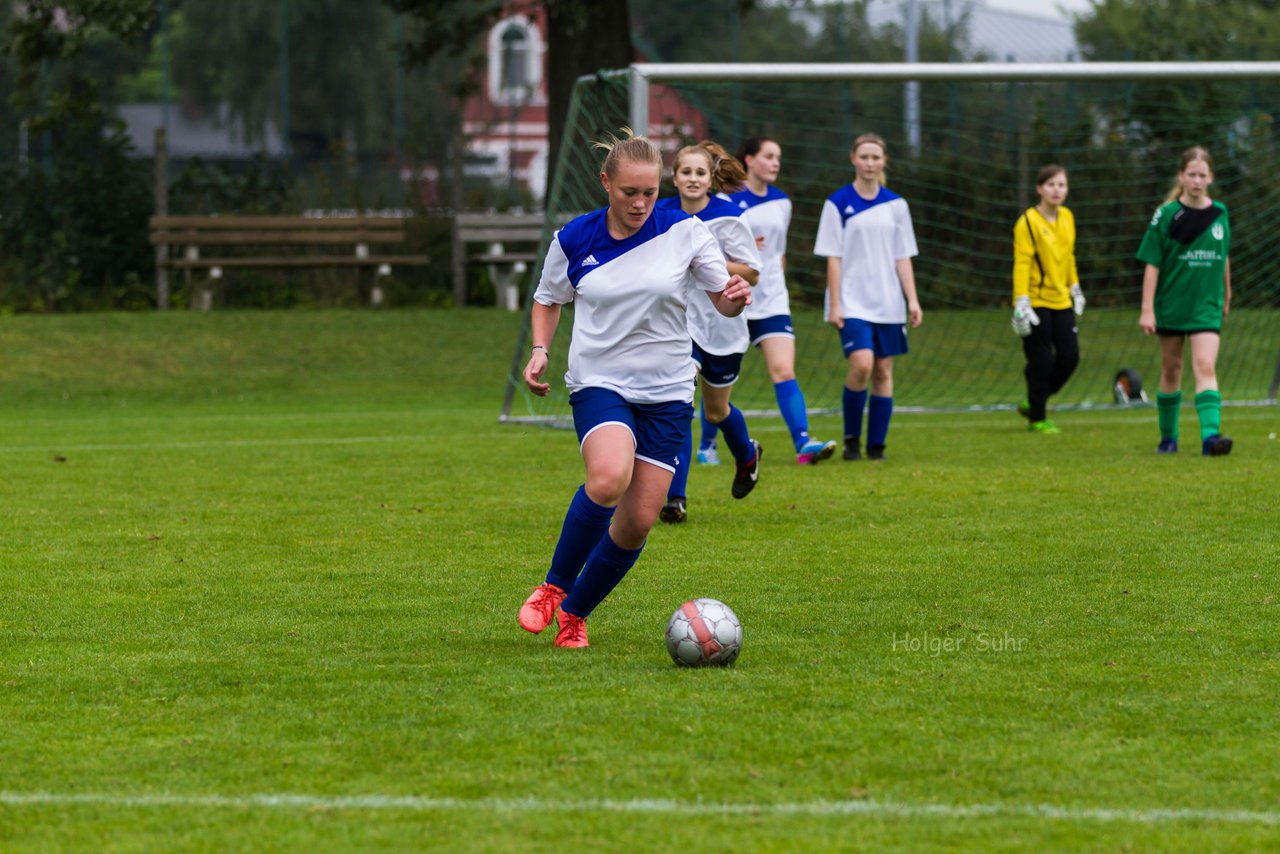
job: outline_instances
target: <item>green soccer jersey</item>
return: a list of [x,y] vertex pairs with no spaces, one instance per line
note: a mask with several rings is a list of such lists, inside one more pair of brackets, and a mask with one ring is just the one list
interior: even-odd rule
[[1227,208],[1218,201],[1204,209],[1189,208],[1175,200],[1162,206],[1155,212],[1137,253],[1137,259],[1160,270],[1154,301],[1155,321],[1158,330],[1172,332],[1218,331],[1221,327],[1224,297],[1225,267],[1229,256],[1231,236]]

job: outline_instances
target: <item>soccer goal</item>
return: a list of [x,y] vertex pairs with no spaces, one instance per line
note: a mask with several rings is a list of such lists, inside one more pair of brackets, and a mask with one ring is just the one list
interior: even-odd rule
[[[1133,258],[1151,215],[1172,186],[1181,152],[1192,144],[1208,146],[1216,162],[1213,196],[1229,205],[1232,219],[1233,298],[1217,370],[1225,399],[1238,403],[1262,403],[1273,397],[1280,343],[1280,242],[1274,238],[1280,217],[1280,62],[1247,63],[883,64],[744,65],[646,64],[583,78],[575,89],[547,211],[548,219],[601,207],[606,202],[597,177],[602,156],[591,143],[625,125],[643,129],[669,151],[688,141],[713,138],[733,151],[746,136],[767,135],[783,147],[783,167],[777,185],[794,200],[786,267],[796,332],[797,374],[812,410],[838,412],[845,364],[836,332],[821,321],[826,262],[811,252],[824,198],[852,178],[849,144],[860,132],[877,132],[889,142],[888,186],[909,201],[920,248],[915,267],[925,323],[909,334],[911,352],[895,362],[895,398],[900,409],[1010,409],[1024,394],[1022,348],[1009,326],[1013,224],[1034,201],[1034,175],[1041,165],[1058,162],[1070,171],[1069,205],[1078,223],[1077,259],[1089,306],[1079,323],[1081,366],[1054,403],[1060,408],[1118,405],[1113,392],[1118,371],[1133,370],[1153,389],[1158,375],[1158,346],[1137,327],[1143,266]],[[552,350],[552,395],[538,399],[527,392],[519,375],[528,354],[528,314],[515,349],[502,419],[568,423],[569,406],[562,380],[573,313],[566,310]],[[759,354],[749,353],[733,400],[746,411],[773,412],[774,395]]]

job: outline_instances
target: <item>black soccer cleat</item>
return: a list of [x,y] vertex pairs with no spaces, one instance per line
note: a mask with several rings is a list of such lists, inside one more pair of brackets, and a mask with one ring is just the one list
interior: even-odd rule
[[845,437],[844,442],[843,459],[849,461],[861,460],[862,456],[860,449],[860,439],[853,437]]
[[673,524],[683,523],[687,517],[687,509],[686,498],[682,496],[677,496],[669,499],[660,510],[659,516],[660,520],[666,523]]
[[866,449],[866,455],[868,460],[885,460],[885,450],[886,446],[882,444],[876,445],[868,445]]
[[737,464],[735,476],[732,484],[731,493],[735,499],[741,499],[745,497],[754,489],[758,482],[760,462],[762,455],[762,445],[756,440],[752,439],[751,442],[756,452],[750,462]]
[[1213,434],[1204,440],[1202,444],[1202,455],[1207,456],[1224,456],[1230,454],[1233,446],[1233,440],[1220,434]]

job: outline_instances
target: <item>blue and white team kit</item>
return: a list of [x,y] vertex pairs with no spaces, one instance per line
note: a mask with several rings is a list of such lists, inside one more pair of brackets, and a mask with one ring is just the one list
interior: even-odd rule
[[[693,345],[693,357],[705,384],[715,387],[732,387],[740,372],[742,359],[750,344],[747,321],[744,316],[725,317],[707,300],[693,294],[694,281],[691,274],[689,280],[691,290],[687,312],[687,326]],[[702,210],[693,215],[704,223],[712,234],[727,260],[744,264],[757,271],[761,271],[762,263],[753,235],[738,206],[725,199],[712,196]],[[659,201],[657,209],[681,209],[681,201],[677,196]]]
[[610,424],[626,425],[636,442],[636,458],[673,471],[690,425],[696,371],[690,350],[686,311],[690,299],[710,300],[698,291],[721,292],[729,279],[725,259],[714,236],[702,221],[679,210],[656,208],[636,234],[618,241],[608,233],[605,208],[576,218],[556,233],[548,250],[534,301],[546,306],[574,303],[573,327],[565,378],[580,444],[597,428]]
[[[900,196],[882,186],[872,200],[862,197],[850,183],[833,193],[824,203],[814,248],[815,255],[842,259],[842,270],[839,291],[841,313],[845,322],[841,337],[846,354],[858,349],[872,349],[879,358],[907,352],[906,339],[907,306],[897,270],[897,261],[917,256],[918,250],[908,206]],[[829,297],[824,297],[824,319],[830,320]]]
[[766,338],[779,336],[795,338],[789,311],[789,300],[784,269],[784,259],[787,249],[787,236],[792,214],[792,203],[789,196],[771,184],[762,197],[746,187],[728,196],[729,200],[739,208],[754,236],[761,237],[760,253],[762,264],[759,281],[752,293],[753,302],[744,311],[749,327],[750,343],[755,344]]

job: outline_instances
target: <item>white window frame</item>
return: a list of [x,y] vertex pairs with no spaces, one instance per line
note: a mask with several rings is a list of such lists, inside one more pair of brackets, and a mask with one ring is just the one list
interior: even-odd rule
[[[490,31],[488,38],[488,93],[491,103],[502,106],[524,106],[545,105],[546,99],[543,90],[543,76],[545,47],[541,33],[535,23],[525,15],[513,15],[499,21]],[[502,88],[503,35],[512,27],[518,27],[523,31],[527,45],[526,59],[528,63],[525,78],[528,82],[527,90]]]

